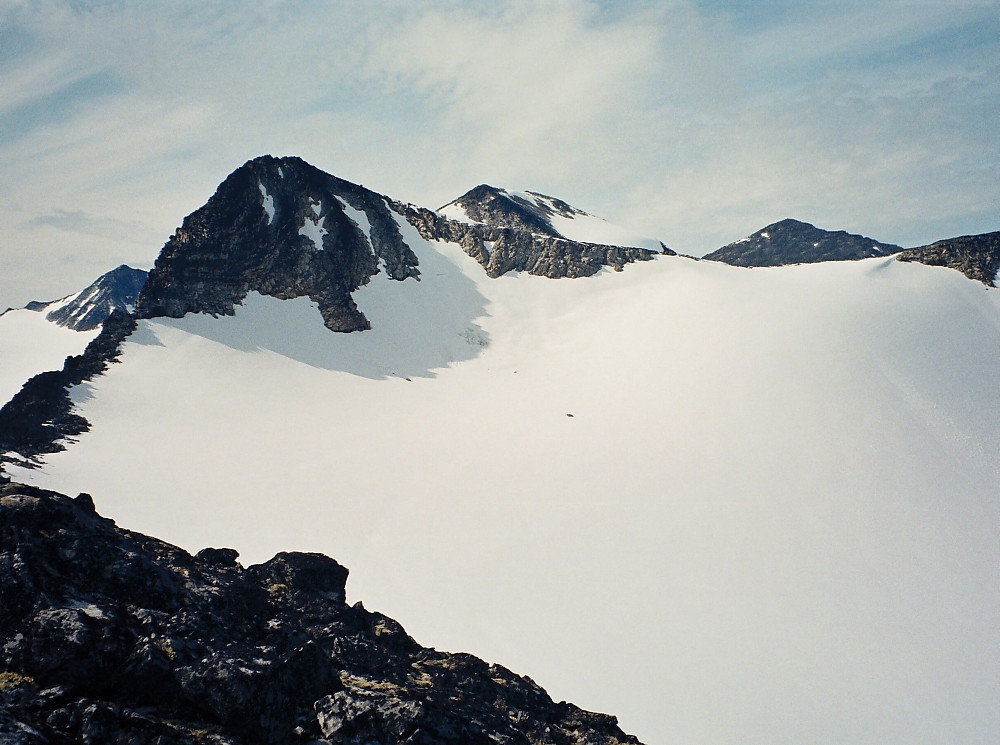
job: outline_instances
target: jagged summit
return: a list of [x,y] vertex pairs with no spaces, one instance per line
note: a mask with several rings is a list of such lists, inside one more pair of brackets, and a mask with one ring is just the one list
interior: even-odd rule
[[900,246],[882,243],[866,237],[841,231],[829,231],[818,228],[812,224],[789,218],[772,224],[744,238],[729,244],[703,257],[707,260],[719,261],[736,266],[757,267],[828,261],[851,260],[890,255],[901,250]]
[[181,316],[191,311],[226,315],[252,291],[284,299],[307,296],[316,301],[327,326],[334,331],[363,330],[370,325],[350,295],[382,269],[394,281],[419,277],[416,257],[404,241],[385,196],[325,173],[296,157],[263,156],[247,162],[226,178],[205,206],[188,216],[163,248],[135,309],[138,317]]
[[79,331],[90,331],[98,328],[108,316],[118,308],[131,312],[147,277],[147,272],[124,265],[120,266],[104,274],[83,290],[78,293],[50,302],[34,301],[27,304],[24,309],[46,313],[46,319],[60,326]]

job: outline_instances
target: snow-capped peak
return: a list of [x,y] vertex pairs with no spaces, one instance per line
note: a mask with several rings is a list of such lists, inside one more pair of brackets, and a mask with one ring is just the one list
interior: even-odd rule
[[562,200],[533,191],[516,191],[482,184],[439,209],[438,213],[452,220],[525,230],[534,234],[561,238],[581,243],[642,248],[658,252],[667,249],[662,242],[639,234],[577,208]]
[[118,309],[132,312],[137,297],[146,280],[148,272],[123,265],[106,273],[80,292],[46,303],[33,302],[27,305],[26,309],[45,313],[46,319],[61,326],[78,331],[88,331],[98,328],[109,315]]

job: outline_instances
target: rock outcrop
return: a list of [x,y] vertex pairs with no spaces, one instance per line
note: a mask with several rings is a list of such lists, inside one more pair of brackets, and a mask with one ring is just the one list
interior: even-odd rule
[[316,301],[327,327],[334,331],[366,330],[371,326],[350,295],[379,271],[380,264],[392,280],[419,278],[418,260],[402,237],[385,196],[322,172],[299,158],[262,156],[244,164],[223,181],[207,204],[187,217],[163,248],[137,302],[136,314],[140,319],[160,316],[179,317],[191,311],[229,316],[250,291],[285,299],[307,296]]
[[[606,266],[620,272],[626,264],[653,259],[657,252],[642,248],[578,242],[563,238],[549,226],[549,232],[534,232],[528,220],[532,213],[519,214],[515,210],[490,212],[492,220],[509,219],[510,225],[489,224],[462,222],[425,208],[397,203],[396,207],[425,239],[459,243],[465,252],[483,266],[489,276],[493,279],[513,270],[556,279],[592,276]],[[673,255],[673,251],[663,246],[662,253]]]
[[22,745],[47,745],[70,742],[247,745],[267,745],[279,743],[453,745],[620,745],[639,742],[621,731],[613,717],[554,702],[531,680],[466,654],[449,654],[421,647],[392,619],[345,602],[346,568],[319,554],[281,553],[264,564],[243,568],[232,549],[206,549],[193,556],[173,545],[120,528],[97,514],[90,496],[69,497],[17,484],[0,485],[0,742]]
[[900,261],[918,262],[933,266],[942,266],[951,268],[961,272],[971,279],[981,282],[989,287],[995,287],[1000,266],[1000,231],[984,234],[964,236],[942,240],[925,246],[903,250],[895,257]]
[[705,260],[718,261],[736,266],[749,267],[779,266],[791,264],[863,259],[878,256],[887,256],[901,250],[900,246],[882,243],[866,237],[841,231],[827,231],[794,219],[786,219],[770,225],[745,238],[725,246],[704,256]]

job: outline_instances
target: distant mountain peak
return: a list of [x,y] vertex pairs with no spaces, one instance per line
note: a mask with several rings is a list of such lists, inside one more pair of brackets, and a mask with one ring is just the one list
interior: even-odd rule
[[90,331],[98,328],[114,311],[119,309],[131,312],[147,277],[147,272],[123,264],[104,274],[80,292],[54,301],[33,301],[24,306],[26,310],[46,313],[46,319],[58,325],[78,331]]
[[[552,225],[551,216],[556,213],[549,204],[555,200],[531,192],[519,193],[481,183],[438,211],[450,217],[463,221],[470,221],[496,227],[507,227],[559,238],[567,238]],[[587,213],[577,210],[560,201],[568,215]]]
[[863,236],[840,231],[826,231],[806,222],[791,218],[786,218],[769,225],[754,233],[706,255],[703,259],[724,262],[732,265],[748,267],[777,266],[789,264],[860,259],[892,254],[902,250],[900,246],[880,242]]
[[462,225],[456,229],[435,221],[434,212],[394,201],[366,188],[321,171],[300,158],[264,155],[248,161],[227,177],[204,206],[189,215],[165,245],[135,306],[138,317],[179,316],[192,312],[230,315],[250,292],[286,299],[307,296],[316,302],[328,328],[338,332],[370,329],[369,321],[356,304],[351,294],[382,271],[392,280],[419,279],[418,259],[402,233],[413,225],[425,239],[453,241],[482,263],[491,277],[514,270],[554,277],[590,276],[605,266],[620,267],[668,249],[648,239],[649,247],[631,248],[632,243],[607,240],[581,240],[552,223],[585,217],[599,226],[614,227],[557,199],[534,193],[518,194],[484,184],[458,199]]

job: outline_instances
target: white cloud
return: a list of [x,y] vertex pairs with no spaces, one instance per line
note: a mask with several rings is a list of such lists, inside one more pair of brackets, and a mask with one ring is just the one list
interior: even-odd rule
[[[687,1],[606,3],[571,0],[524,2],[381,2],[313,4],[294,0],[233,5],[186,2],[83,3],[42,0],[0,5],[6,52],[0,52],[0,120],[10,124],[0,139],[0,244],[4,262],[37,262],[74,248],[40,230],[14,229],[55,208],[138,224],[105,244],[107,255],[147,264],[183,216],[203,203],[227,172],[259,153],[299,154],[318,166],[406,200],[438,206],[481,181],[548,192],[691,253],[703,253],[780,217],[793,216],[903,244],[997,227],[999,137],[996,14],[985,4],[840,3],[747,5]],[[91,280],[86,260],[59,291],[67,292]],[[25,289],[1,282],[0,305],[20,302]]]

